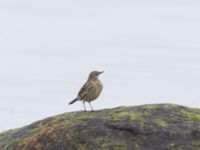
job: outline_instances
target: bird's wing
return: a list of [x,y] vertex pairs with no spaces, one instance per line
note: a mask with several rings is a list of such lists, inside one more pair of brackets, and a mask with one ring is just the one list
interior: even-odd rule
[[86,82],[80,90],[78,94],[78,97],[81,99],[85,99],[83,98],[87,95],[88,91],[90,91],[93,87],[92,83],[90,82]]

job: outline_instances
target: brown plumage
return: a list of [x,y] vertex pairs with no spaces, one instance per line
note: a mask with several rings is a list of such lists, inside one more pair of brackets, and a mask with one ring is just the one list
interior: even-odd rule
[[69,105],[75,103],[73,102],[79,101],[77,100],[83,101],[84,110],[86,111],[85,102],[88,102],[90,105],[92,112],[93,110],[92,106],[90,102],[98,98],[102,90],[103,86],[101,82],[98,78],[98,76],[102,73],[104,72],[102,71],[103,72],[96,71],[92,71],[89,75],[87,82],[86,82],[80,90],[77,97],[69,103]]

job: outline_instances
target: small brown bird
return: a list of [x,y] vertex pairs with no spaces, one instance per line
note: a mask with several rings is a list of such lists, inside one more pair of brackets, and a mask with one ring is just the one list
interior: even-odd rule
[[85,102],[88,102],[90,106],[92,111],[94,111],[92,107],[91,102],[92,101],[98,98],[102,90],[103,86],[100,80],[98,79],[99,75],[103,73],[104,71],[101,72],[97,71],[92,71],[89,75],[87,82],[86,82],[80,90],[77,97],[69,103],[69,105],[74,103],[75,102],[81,100],[79,101],[83,101],[84,110],[86,111]]

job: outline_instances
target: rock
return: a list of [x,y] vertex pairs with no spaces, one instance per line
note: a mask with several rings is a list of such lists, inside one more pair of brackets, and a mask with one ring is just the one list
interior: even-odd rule
[[152,104],[150,105],[146,105],[130,107],[120,107],[112,109],[108,109],[92,112],[75,112],[67,113],[45,119],[34,123],[28,126],[18,129],[8,131],[0,134],[0,149],[3,150],[200,150],[200,109],[194,109],[172,104]]

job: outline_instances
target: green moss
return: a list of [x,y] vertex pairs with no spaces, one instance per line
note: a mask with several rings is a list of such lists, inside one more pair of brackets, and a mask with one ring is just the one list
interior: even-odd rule
[[77,119],[83,121],[88,120],[94,118],[95,118],[96,114],[95,112],[87,112],[80,114],[77,116],[76,117],[76,121]]
[[154,123],[158,125],[158,126],[165,127],[168,125],[167,122],[161,119],[156,119],[155,118]]
[[112,119],[114,121],[121,121],[126,120],[135,121],[133,122],[137,121],[138,123],[142,123],[144,122],[144,118],[142,117],[141,113],[140,113],[136,111],[115,111],[113,112],[108,114],[108,116],[106,118],[110,119],[108,120]]
[[180,112],[182,116],[186,118],[190,121],[196,121],[200,122],[200,112],[198,111],[196,111],[192,110],[194,111],[186,110],[184,109],[183,111],[183,108]]
[[158,106],[153,104],[149,104],[151,105],[145,105],[142,107],[148,110],[153,110],[157,108],[158,108]]
[[136,112],[121,112],[116,114],[116,118],[120,119],[129,118],[132,120],[136,120],[139,116],[140,115]]

